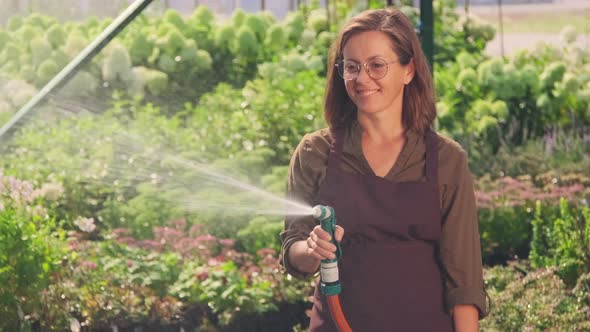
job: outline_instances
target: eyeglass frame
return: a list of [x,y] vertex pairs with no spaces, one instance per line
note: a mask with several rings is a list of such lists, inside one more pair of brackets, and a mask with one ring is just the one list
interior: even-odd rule
[[[356,80],[357,79],[360,72],[361,66],[364,67],[365,71],[369,77],[373,78],[371,79],[379,80],[383,78],[388,74],[389,66],[390,64],[395,63],[399,63],[400,61],[399,60],[387,61],[387,60],[383,58],[375,57],[361,64],[353,60],[348,60],[356,63],[357,67],[357,72],[355,77],[350,79],[346,79],[343,77],[344,73],[341,74],[338,68],[339,68],[339,64],[343,64],[346,59],[342,59],[336,62],[334,65],[337,69],[336,70],[341,78],[346,81]],[[370,71],[367,66],[369,62],[373,61],[376,60],[380,60],[384,61],[387,66],[386,72],[383,76],[379,78],[375,78],[371,75]]]

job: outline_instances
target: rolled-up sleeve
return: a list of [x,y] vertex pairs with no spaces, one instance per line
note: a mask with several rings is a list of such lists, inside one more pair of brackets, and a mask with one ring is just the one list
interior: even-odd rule
[[[325,176],[327,157],[329,148],[329,144],[323,136],[318,132],[317,133],[305,135],[295,150],[291,158],[289,168],[289,173],[287,183],[287,196],[290,200],[302,203],[310,206],[312,206],[318,191],[319,185]],[[285,229],[280,233],[281,241],[281,245],[280,262],[283,268],[283,271],[297,278],[309,278],[315,274],[303,273],[290,264],[288,255],[291,245],[297,241],[306,240],[316,223],[312,216],[286,216],[285,221]]]
[[470,304],[476,306],[479,312],[479,320],[488,315],[489,311],[487,303],[488,298],[483,279],[483,273],[480,238],[479,236],[477,210],[472,176],[469,170],[465,151],[461,150],[455,165],[446,180],[442,203],[443,221],[443,228],[440,243],[440,256],[445,274],[445,303],[449,312],[458,304]]

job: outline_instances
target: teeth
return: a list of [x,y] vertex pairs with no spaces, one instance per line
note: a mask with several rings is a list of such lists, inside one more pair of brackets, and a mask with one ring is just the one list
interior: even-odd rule
[[365,97],[373,94],[377,92],[379,90],[368,90],[364,91],[359,91],[357,92],[359,96]]

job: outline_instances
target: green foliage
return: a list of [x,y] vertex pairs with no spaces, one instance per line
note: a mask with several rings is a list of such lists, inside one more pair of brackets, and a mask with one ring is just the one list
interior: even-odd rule
[[50,81],[59,71],[59,69],[57,65],[53,60],[47,59],[42,62],[39,66],[36,73],[37,75],[37,81],[36,81],[39,85],[43,85]]
[[247,279],[241,276],[235,264],[230,261],[222,264],[218,267],[209,272],[207,279],[201,283],[202,291],[199,299],[209,305],[214,312],[218,314],[222,325],[228,324],[237,312],[235,308],[239,308],[239,312],[248,313],[258,313],[271,310],[277,310],[272,300],[273,292],[270,282],[261,280],[257,278],[253,279],[251,285]]
[[250,30],[254,32],[258,41],[260,42],[264,41],[264,40],[268,26],[266,20],[260,15],[253,15],[251,14],[246,16],[244,23],[244,25],[250,28]]
[[[322,11],[313,12],[309,15],[298,13],[279,23],[268,13],[250,14],[239,11],[234,12],[231,24],[223,25],[205,6],[201,6],[186,20],[175,10],[167,10],[162,18],[139,17],[114,41],[115,45],[100,53],[85,70],[94,76],[96,82],[102,87],[101,92],[107,95],[114,90],[124,91],[130,96],[141,96],[175,112],[182,107],[182,100],[197,100],[204,92],[210,92],[219,82],[227,82],[239,88],[256,76],[258,62],[272,61],[289,48],[305,46],[290,53],[308,51],[317,56],[311,67],[324,70],[328,45],[334,36],[327,32]],[[40,15],[33,15],[25,19],[32,24],[18,24],[18,31],[0,30],[1,39],[5,39],[7,46],[0,50],[0,73],[15,75],[39,87],[48,81],[48,77],[37,77],[51,73],[46,64],[44,71],[38,71],[40,63],[48,59],[47,54],[51,54],[51,58],[60,70],[83,49],[111,20],[94,18],[84,22],[68,22],[61,24],[57,20]],[[136,77],[131,73],[134,66],[163,72],[168,78],[167,84],[163,84],[163,74],[147,75],[157,77],[159,83],[155,93],[145,89],[145,77]],[[309,32],[301,45],[301,35],[306,26],[320,31],[317,42]],[[73,93],[79,92],[83,97],[88,89],[79,88],[67,91],[67,96],[76,97]],[[175,95],[179,103],[171,103],[166,97]],[[31,44],[32,52],[19,46]]]
[[119,44],[114,44],[111,48],[107,56],[104,61],[102,68],[102,73],[103,77],[106,81],[113,82],[117,80],[121,80],[123,82],[128,82],[131,78],[131,59],[128,51],[123,45]]
[[561,131],[556,131],[545,139],[531,139],[521,146],[507,145],[501,147],[494,158],[487,158],[483,155],[471,154],[470,167],[476,175],[481,176],[487,173],[497,176],[509,176],[516,177],[525,174],[535,177],[550,171],[557,171],[557,176],[569,173],[583,173],[590,168],[590,148],[578,134]]
[[23,22],[22,18],[19,16],[14,15],[8,18],[7,25],[8,30],[12,31],[16,31],[17,30],[22,26]]
[[30,47],[33,60],[33,65],[37,66],[45,59],[46,59],[48,54],[51,54],[52,50],[52,47],[49,41],[45,38],[34,38],[30,43]]
[[0,100],[3,100],[8,112],[12,113],[12,111],[15,111],[24,104],[38,92],[35,87],[21,80],[11,80],[2,85],[0,82]]
[[308,26],[312,29],[317,33],[330,30],[329,29],[328,20],[326,16],[326,12],[325,9],[319,9],[311,11],[308,17]]
[[66,40],[66,43],[64,47],[64,52],[68,55],[70,59],[74,58],[77,55],[88,45],[88,40],[79,32],[75,30],[71,31]]
[[142,183],[137,188],[138,194],[127,203],[123,208],[123,217],[125,221],[122,226],[130,227],[133,231],[133,235],[142,238],[146,238],[152,235],[152,229],[154,226],[161,225],[168,219],[181,217],[185,215],[173,202],[177,201],[173,198],[175,193],[161,191],[154,185],[147,183]]
[[[324,124],[319,112],[322,98],[323,80],[310,71],[287,75],[282,75],[250,81],[242,90],[235,90],[221,84],[213,94],[205,95],[198,106],[191,110],[193,116],[189,125],[194,125],[196,135],[201,142],[206,142],[207,152],[220,156],[227,156],[248,146],[269,148],[274,154],[273,163],[287,163],[290,154],[304,133],[317,129]],[[290,117],[283,117],[284,112],[290,112]],[[210,112],[213,108],[217,112]]]
[[[457,54],[463,51],[478,55],[482,53],[485,48],[487,42],[491,41],[494,37],[495,33],[493,26],[483,22],[474,16],[460,18],[455,9],[456,4],[452,1],[441,0],[433,2],[434,8],[434,36],[435,48],[434,59],[436,63],[440,64],[454,61]],[[419,18],[418,14],[414,12],[414,14],[410,13],[409,17],[413,18],[416,25]],[[412,9],[405,9],[407,11]]]
[[64,87],[61,92],[66,96],[72,97],[77,96],[90,96],[95,93],[98,86],[98,82],[93,75],[86,71],[79,71]]
[[246,58],[254,58],[258,55],[259,45],[255,34],[249,26],[243,26],[238,29],[237,33],[236,46],[236,50],[237,54],[245,57]]
[[64,44],[66,40],[67,35],[62,26],[55,24],[50,27],[47,31],[45,35],[45,37],[51,44],[52,48],[57,48]]
[[588,329],[590,307],[585,303],[578,301],[577,296],[565,286],[554,268],[533,270],[514,265],[506,267],[499,267],[486,271],[485,279],[493,281],[488,286],[488,291],[493,301],[493,314],[480,322],[481,329],[488,331],[522,331],[526,330],[545,331],[583,331]]
[[111,281],[117,285],[129,285],[133,284],[150,288],[157,296],[164,297],[168,292],[168,288],[177,280],[180,273],[181,256],[175,252],[166,252],[162,253],[152,252],[148,252],[111,242],[103,242],[101,250],[105,256],[99,259],[99,263],[105,273],[112,275]]
[[171,9],[167,9],[164,14],[163,21],[172,24],[181,30],[185,28],[185,23],[181,15],[176,11]]
[[[442,108],[439,119],[439,128],[460,141],[470,154],[472,160],[485,168],[491,164],[486,156],[494,155],[504,149],[511,149],[524,144],[528,141],[545,136],[547,132],[561,127],[574,132],[582,131],[588,124],[587,110],[589,105],[585,87],[583,82],[587,82],[587,58],[574,56],[582,51],[572,45],[567,45],[562,51],[550,46],[544,46],[532,51],[523,51],[506,60],[495,58],[486,60],[477,55],[458,54],[456,63],[447,63],[443,66],[439,66],[435,75],[438,97],[438,103]],[[473,73],[477,71],[477,79]]]
[[305,19],[303,15],[299,12],[292,12],[287,15],[284,23],[285,25],[286,33],[290,41],[297,43],[299,40],[305,28]]
[[[347,4],[337,4],[329,25],[325,10],[312,3],[278,23],[266,13],[248,14],[237,10],[229,23],[222,23],[203,5],[186,19],[169,9],[162,18],[138,17],[114,42],[60,91],[69,98],[87,97],[96,92],[114,107],[99,116],[78,115],[50,123],[51,108],[42,109],[43,121],[23,130],[4,146],[2,164],[8,174],[21,176],[39,185],[49,180],[64,184],[64,196],[42,207],[52,219],[64,220],[63,227],[70,231],[71,254],[66,257],[33,308],[25,311],[49,330],[66,330],[74,317],[93,329],[103,324],[152,320],[171,322],[189,305],[203,306],[219,325],[236,324],[243,315],[271,312],[284,302],[304,302],[311,286],[277,274],[278,233],[284,227],[278,218],[252,217],[251,212],[265,206],[258,196],[228,188],[218,181],[222,174],[284,196],[288,158],[302,135],[325,126],[321,114],[324,91],[327,49],[335,37],[334,26],[351,11]],[[560,49],[545,47],[519,53],[507,59],[488,59],[481,53],[494,31],[472,18],[459,20],[450,1],[436,1],[435,29],[437,48],[435,75],[438,97],[439,127],[461,142],[469,151],[476,175],[491,173],[491,179],[480,178],[478,200],[482,250],[487,264],[527,255],[532,237],[536,250],[532,257],[534,264],[556,265],[555,271],[570,287],[587,268],[583,249],[571,235],[574,223],[588,219],[586,209],[567,207],[568,215],[554,207],[555,197],[587,198],[588,146],[576,128],[590,123],[590,70],[587,52],[569,44]],[[20,78],[0,83],[0,108],[12,113],[36,92],[35,86],[45,83],[109,23],[110,19],[63,23],[35,14],[25,20],[11,19],[8,30],[0,30],[0,75]],[[522,288],[522,271],[495,267],[488,284],[500,299],[500,312],[487,320],[491,330],[578,328],[585,307],[575,304],[572,299],[587,304],[585,275],[580,276],[574,296],[553,278],[542,274]],[[93,220],[97,230],[79,234],[80,220]],[[557,126],[573,134],[552,140],[549,134]],[[536,216],[531,202],[539,199],[548,212]],[[187,221],[183,227],[162,227],[171,219]],[[415,23],[419,16],[415,8],[403,7]],[[222,202],[225,209],[205,210],[211,202]],[[530,174],[530,180],[502,178]],[[217,175],[201,170],[202,165],[210,166]],[[117,227],[130,228],[119,237]],[[231,208],[251,210],[231,214]],[[548,304],[550,297],[560,302]]]
[[62,245],[55,234],[55,222],[51,220],[40,220],[9,206],[4,206],[0,211],[0,314],[3,318],[0,324],[0,330],[16,330],[20,328],[21,320],[19,312],[31,312],[39,308],[41,304],[38,294],[48,286],[51,274],[56,271],[59,263]]
[[558,267],[557,273],[568,285],[573,286],[580,275],[590,271],[590,236],[590,208],[583,206],[578,208],[562,199],[558,208],[545,207],[539,201],[536,205],[533,223],[533,235],[530,258],[533,266],[537,267],[554,266]]
[[239,248],[246,252],[253,254],[264,248],[271,248],[278,252],[280,249],[280,242],[279,233],[284,229],[284,223],[280,220],[274,220],[270,218],[260,216],[262,217],[257,217],[251,220],[248,225],[237,232],[237,237]]
[[215,42],[218,47],[221,47],[225,45],[228,46],[233,38],[234,32],[234,28],[230,25],[225,25],[223,26],[222,26],[216,31],[215,36]]
[[492,265],[503,262],[507,260],[518,258],[523,258],[528,255],[532,232],[530,222],[532,218],[529,207],[523,206],[518,207],[479,208],[478,212],[479,228],[484,263]]
[[539,78],[542,89],[543,88],[551,91],[554,87],[556,83],[562,79],[566,71],[566,67],[565,63],[561,62],[553,62],[548,65],[544,70]]
[[583,201],[590,192],[586,189],[590,183],[590,179],[582,173],[564,174],[560,175],[555,172],[546,172],[533,177],[525,174],[516,178],[505,177],[494,179],[488,175],[479,178],[476,182],[476,195],[478,210],[480,235],[482,246],[484,262],[491,264],[502,263],[509,259],[516,258],[526,258],[529,253],[529,247],[534,232],[535,204],[541,204],[549,210],[556,209],[561,199],[565,199],[569,201]]
[[134,37],[130,43],[129,47],[129,51],[132,63],[137,64],[141,64],[145,63],[153,51],[154,43],[148,39],[148,37],[141,33],[137,33]]
[[215,17],[213,13],[207,6],[203,5],[199,5],[195,10],[192,15],[191,18],[192,20],[207,27],[211,27],[214,23],[215,19]]

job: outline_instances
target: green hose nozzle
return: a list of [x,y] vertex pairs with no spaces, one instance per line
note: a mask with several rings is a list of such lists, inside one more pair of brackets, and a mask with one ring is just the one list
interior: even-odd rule
[[338,259],[340,259],[342,255],[340,244],[335,239],[334,234],[336,227],[336,219],[334,210],[332,207],[319,205],[313,208],[313,217],[320,221],[320,224],[323,230],[329,233],[331,237],[331,241],[337,248],[334,259],[325,259],[321,261],[320,270],[321,281],[320,286],[322,294],[330,296],[333,295],[338,295],[341,291],[341,287],[338,270]]

